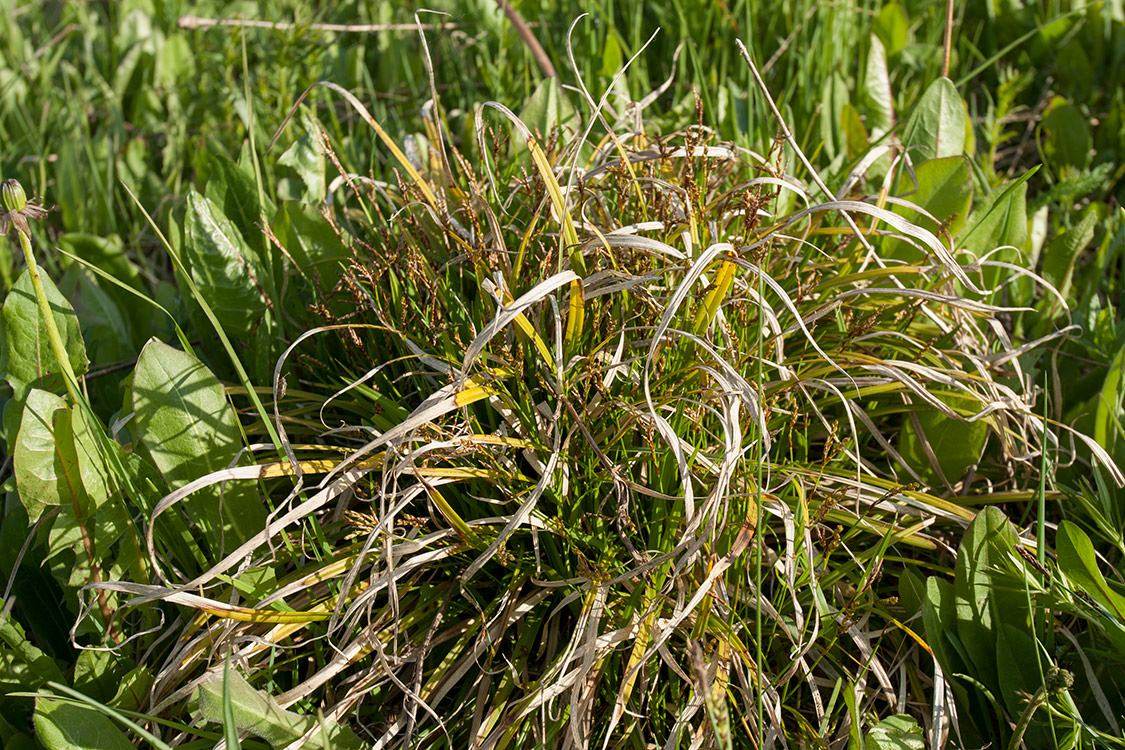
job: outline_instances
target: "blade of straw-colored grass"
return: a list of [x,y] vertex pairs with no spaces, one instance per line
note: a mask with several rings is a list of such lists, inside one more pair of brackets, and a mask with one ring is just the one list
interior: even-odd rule
[[628,661],[625,664],[621,685],[614,700],[614,706],[601,750],[607,750],[613,732],[624,714],[643,665],[642,659],[647,651],[651,636],[651,632],[657,613],[654,603],[661,594],[653,588],[647,586],[641,600],[641,609],[645,614],[641,615],[635,626],[636,630]]
[[[322,612],[307,612],[272,610],[262,610],[237,606],[201,596],[160,586],[119,582],[101,582],[87,585],[87,588],[133,594],[140,598],[136,601],[145,602],[157,599],[170,603],[192,608],[219,618],[254,623],[305,623],[329,619],[329,614]],[[130,600],[126,605],[132,605],[135,600]]]

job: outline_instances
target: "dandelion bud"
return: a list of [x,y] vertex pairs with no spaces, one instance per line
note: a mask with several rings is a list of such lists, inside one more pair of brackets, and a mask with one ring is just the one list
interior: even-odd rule
[[20,182],[15,179],[7,179],[0,187],[0,201],[2,201],[3,208],[7,211],[22,212],[27,205],[27,200],[25,191]]

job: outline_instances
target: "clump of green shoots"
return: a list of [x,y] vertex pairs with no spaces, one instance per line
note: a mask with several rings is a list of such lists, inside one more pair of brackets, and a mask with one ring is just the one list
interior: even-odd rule
[[[320,305],[326,325],[301,337],[277,368],[274,397],[293,417],[283,420],[291,456],[246,474],[218,472],[191,483],[193,489],[252,476],[281,500],[302,497],[244,552],[271,585],[222,589],[223,610],[211,600],[197,602],[155,683],[153,705],[162,708],[187,696],[227,651],[254,686],[274,686],[278,703],[349,718],[387,747],[639,746],[693,736],[736,748],[783,737],[831,742],[855,729],[853,716],[897,714],[925,704],[931,664],[883,566],[909,566],[958,538],[992,488],[1021,482],[1044,439],[1043,422],[1027,405],[1032,397],[1004,359],[990,319],[1004,311],[958,290],[968,274],[938,237],[861,194],[820,203],[814,177],[785,169],[783,156],[744,153],[700,126],[660,138],[637,132],[606,133],[590,150],[565,132],[540,141],[518,123],[519,150],[489,133],[481,110],[476,144],[456,144],[432,121],[426,160],[410,161],[379,126],[374,127],[408,178],[397,187],[341,174],[347,205],[330,207],[330,219],[356,252]],[[193,580],[145,589],[145,598],[184,603],[183,590],[222,586],[238,561],[231,557]],[[972,465],[939,464],[932,441],[954,428],[980,442]],[[327,639],[333,644],[312,671],[284,669],[275,655]],[[907,266],[877,257],[884,237],[914,244],[920,260]],[[319,518],[322,541],[305,532]],[[900,663],[913,674],[900,691]],[[344,92],[368,123],[374,118]]]

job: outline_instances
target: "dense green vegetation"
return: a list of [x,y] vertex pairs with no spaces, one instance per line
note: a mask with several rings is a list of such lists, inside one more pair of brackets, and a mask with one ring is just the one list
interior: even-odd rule
[[1125,15],[1120,2],[962,3],[916,2],[593,2],[517,3],[510,17],[494,0],[445,0],[427,9],[381,0],[309,4],[128,1],[9,4],[0,16],[0,285],[3,509],[0,519],[0,740],[5,748],[254,747],[1113,747],[1125,744],[1125,434],[1125,329],[1120,310],[1125,258]]

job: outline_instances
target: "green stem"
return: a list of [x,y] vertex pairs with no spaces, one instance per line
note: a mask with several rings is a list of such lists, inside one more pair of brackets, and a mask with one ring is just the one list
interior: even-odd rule
[[80,400],[77,388],[78,380],[73,370],[49,303],[35,259],[29,235],[21,229],[17,229],[21,246],[41,313],[45,321],[48,338],[63,375],[72,403],[79,404]]
[[1073,685],[1073,676],[1069,671],[1053,666],[1049,671],[1044,683],[1030,699],[1017,723],[1008,746],[1008,750],[1018,750],[1022,743],[1023,738],[1037,710],[1048,702],[1049,696],[1066,691]]
[[[45,322],[49,341],[60,367],[72,403],[75,408],[73,412],[75,418],[83,419],[82,402],[78,390],[78,379],[72,367],[50,305],[34,255],[29,235],[21,229],[16,229],[40,310]],[[94,554],[93,543],[86,525],[86,521],[77,497],[72,499],[75,516],[90,567],[92,580],[97,582],[101,579],[99,567]],[[105,591],[99,591],[97,597],[110,639],[116,643],[118,639],[113,622],[113,613],[109,606]]]
[[1033,717],[1036,712],[1042,705],[1046,704],[1048,698],[1046,687],[1042,686],[1037,690],[1028,703],[1020,717],[1008,746],[1008,750],[1018,750],[1022,742],[1023,737],[1030,724]]

